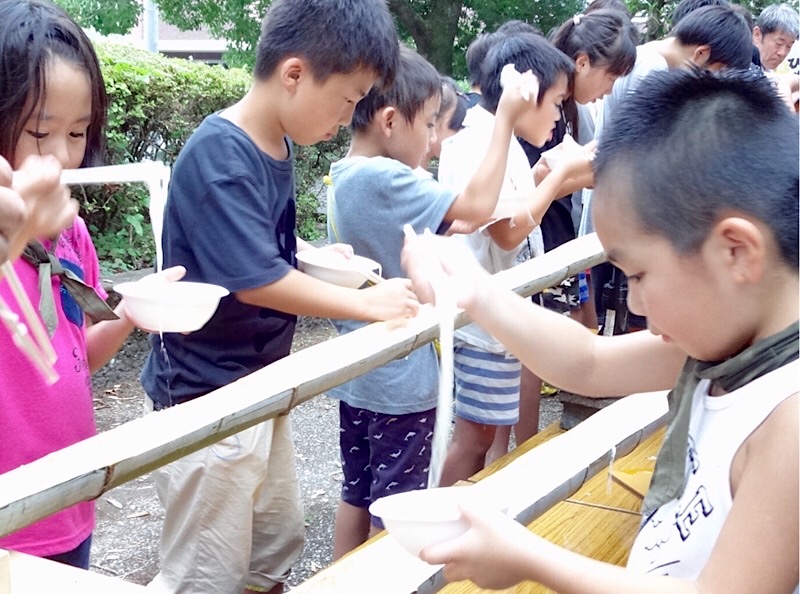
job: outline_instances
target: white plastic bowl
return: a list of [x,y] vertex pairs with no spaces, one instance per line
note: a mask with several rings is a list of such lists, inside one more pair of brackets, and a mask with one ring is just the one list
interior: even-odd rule
[[368,258],[355,255],[350,258],[332,249],[310,249],[297,253],[298,266],[301,271],[320,280],[330,283],[350,288],[360,288],[368,279],[367,273],[372,272],[381,275],[381,265],[377,262]]
[[467,523],[461,519],[459,504],[466,501],[475,501],[472,488],[461,486],[412,491],[391,495],[377,500],[370,505],[369,510],[372,515],[380,517],[390,535],[411,555],[418,557],[421,550],[429,546],[447,541],[464,534],[468,528]]
[[221,298],[228,294],[228,290],[220,286],[206,283],[177,281],[170,282],[152,279],[144,281],[120,283],[114,286],[114,290],[124,297],[128,315],[138,327],[151,332],[191,332],[201,329],[215,312]]

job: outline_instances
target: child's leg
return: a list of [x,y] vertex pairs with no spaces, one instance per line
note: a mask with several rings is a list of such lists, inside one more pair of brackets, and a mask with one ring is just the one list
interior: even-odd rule
[[542,381],[528,369],[523,366],[521,373],[519,411],[519,420],[514,426],[514,432],[516,444],[520,445],[538,432],[540,413],[541,393]]
[[335,561],[365,542],[370,536],[370,514],[367,507],[357,507],[348,503],[344,500],[340,500],[335,517],[333,559]]
[[485,457],[485,466],[487,466],[508,453],[510,441],[510,437],[512,426],[508,425],[496,426],[495,437]]
[[339,406],[340,426],[340,451],[343,474],[341,497],[336,516],[334,530],[334,542],[333,559],[337,560],[367,540],[369,532],[370,518],[368,507],[370,500],[370,486],[372,482],[372,473],[370,462],[369,428],[376,413],[353,407],[340,400]]
[[453,438],[448,450],[440,482],[441,486],[450,486],[458,481],[468,478],[483,468],[487,454],[493,442],[495,435],[496,426],[482,424],[458,417],[455,423]]
[[266,426],[271,429],[263,443],[266,471],[262,484],[255,494],[253,509],[253,541],[246,592],[267,592],[274,594],[284,591],[282,587],[288,578],[291,567],[302,552],[305,532],[303,507],[297,475],[290,416],[279,416]]
[[[242,588],[248,577],[253,540],[253,520],[254,502],[260,489],[272,487],[264,483],[269,461],[267,456],[272,444],[272,419],[241,432],[156,470],[153,474],[159,498],[166,511],[160,545],[161,569],[151,585],[155,590],[177,594],[195,594],[237,591]],[[270,527],[274,538],[283,542],[294,542],[295,546],[282,549],[282,561],[288,568],[275,570],[285,572],[301,552],[303,531],[302,515],[291,514]]]

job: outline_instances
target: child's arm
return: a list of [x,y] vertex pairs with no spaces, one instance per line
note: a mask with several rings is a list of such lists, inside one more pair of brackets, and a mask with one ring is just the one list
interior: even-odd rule
[[496,206],[505,175],[510,145],[517,120],[530,108],[530,101],[536,101],[535,97],[529,100],[523,98],[518,85],[509,85],[504,88],[497,108],[492,136],[484,158],[462,192],[458,195],[445,216],[446,221],[462,220],[470,222],[481,222],[490,218]]
[[463,510],[471,529],[462,537],[422,551],[421,558],[433,564],[445,563],[445,577],[450,581],[469,579],[486,588],[503,589],[525,580],[533,580],[564,594],[637,594],[641,593],[766,594],[790,593],[798,584],[798,472],[798,396],[794,395],[778,407],[742,446],[733,461],[731,472],[734,503],[706,565],[696,581],[636,573],[620,567],[596,561],[561,548],[533,534],[519,524],[499,513],[488,514],[473,510]]
[[[119,350],[124,342],[136,326],[127,316],[124,301],[122,299],[114,311],[120,319],[99,322],[92,324],[87,324],[86,337],[87,353],[90,373],[93,373],[104,366]],[[148,276],[138,282],[163,281],[171,282],[180,280],[184,275],[186,271],[182,266],[176,266]]]
[[510,219],[502,219],[488,227],[488,231],[493,241],[501,248],[508,251],[515,248],[538,226],[553,200],[563,195],[563,190],[569,180],[575,180],[584,185],[591,185],[592,174],[591,169],[591,152],[578,152],[572,158],[557,166],[537,185],[533,193],[526,202],[526,208]]
[[402,256],[403,265],[413,282],[415,290],[423,302],[434,300],[429,278],[444,270],[458,298],[458,305],[466,310],[472,319],[498,339],[535,374],[550,383],[572,392],[593,396],[609,396],[672,388],[687,357],[681,350],[646,331],[611,337],[599,337],[582,325],[564,316],[539,307],[511,292],[497,287],[464,245],[452,239],[425,235],[407,241]]
[[365,289],[349,289],[321,281],[296,270],[292,270],[279,280],[261,287],[237,292],[236,297],[244,303],[273,309],[299,315],[328,318],[370,321],[388,320],[416,315],[419,305],[415,295],[411,289],[411,282],[406,279],[389,279]]

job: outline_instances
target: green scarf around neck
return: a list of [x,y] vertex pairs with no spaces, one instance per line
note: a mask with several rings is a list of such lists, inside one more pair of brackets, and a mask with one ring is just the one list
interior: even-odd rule
[[84,312],[95,321],[120,319],[101,297],[97,294],[93,288],[88,286],[72,271],[63,267],[54,251],[58,241],[57,237],[53,240],[51,251],[46,250],[40,242],[35,240],[27,245],[22,256],[25,261],[36,267],[39,273],[39,281],[40,297],[39,310],[50,337],[54,334],[58,323],[51,281],[51,276],[59,276],[63,287],[67,290]]
[[726,392],[737,390],[750,382],[799,358],[798,342],[800,325],[795,322],[782,331],[755,343],[737,355],[722,362],[706,362],[688,358],[677,383],[668,396],[670,423],[661,449],[658,455],[650,487],[643,504],[643,517],[647,518],[662,505],[682,495],[686,484],[686,463],[692,401],[699,382],[705,379],[717,384]]

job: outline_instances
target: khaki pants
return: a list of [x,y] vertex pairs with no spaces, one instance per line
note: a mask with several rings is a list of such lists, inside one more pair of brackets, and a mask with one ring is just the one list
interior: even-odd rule
[[158,469],[153,474],[159,498],[165,509],[165,519],[160,545],[161,570],[148,587],[154,590],[171,594],[240,594],[245,586],[257,591],[266,591],[287,578],[292,565],[302,552],[304,529],[303,509],[298,486],[290,420],[287,415],[260,424]]

